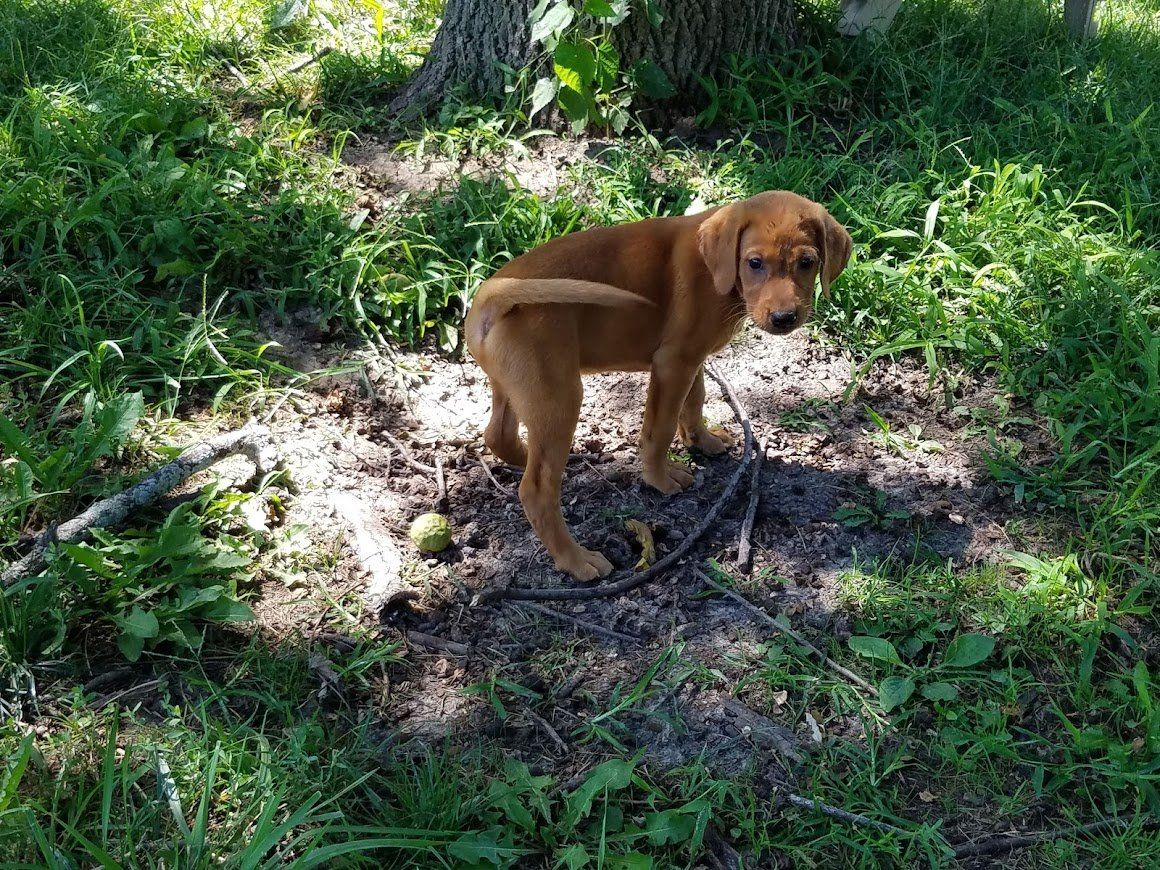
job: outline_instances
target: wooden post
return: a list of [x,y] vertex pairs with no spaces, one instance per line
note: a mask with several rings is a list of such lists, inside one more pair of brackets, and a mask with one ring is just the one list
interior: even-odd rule
[[1094,11],[1097,0],[1064,0],[1064,18],[1070,33],[1075,38],[1086,39],[1092,37],[1096,34],[1097,28],[1094,18]]
[[889,29],[902,3],[902,0],[842,0],[841,7],[842,13],[837,26],[838,32],[846,36],[856,36],[867,30],[881,34]]

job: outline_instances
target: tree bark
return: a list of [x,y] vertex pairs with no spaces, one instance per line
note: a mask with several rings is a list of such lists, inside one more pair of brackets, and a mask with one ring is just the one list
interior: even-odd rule
[[462,86],[475,95],[496,95],[502,93],[505,74],[500,64],[517,70],[527,66],[536,56],[538,49],[532,45],[528,18],[537,0],[446,0],[442,22],[425,61],[412,78],[392,100],[391,110],[406,114],[417,114],[441,99],[454,87]]
[[[621,56],[621,68],[627,70],[644,57],[661,67],[676,89],[678,99],[685,103],[699,92],[699,77],[712,75],[728,55],[775,54],[797,43],[798,33],[793,0],[657,0],[665,18],[658,28],[651,25],[639,0],[634,0],[630,16],[612,29],[612,39]],[[457,86],[477,96],[501,95],[505,80],[502,65],[518,71],[530,65],[543,53],[543,47],[532,43],[528,17],[537,0],[447,0],[442,23],[423,66],[392,100],[391,110],[405,114],[421,113]]]
[[752,56],[776,54],[797,43],[798,33],[793,0],[658,0],[665,17],[659,27],[652,27],[642,9],[634,8],[633,13],[613,31],[613,39],[622,56],[622,68],[629,68],[642,58],[650,59],[663,69],[680,97],[696,96],[700,88],[699,77],[711,76],[729,55]]

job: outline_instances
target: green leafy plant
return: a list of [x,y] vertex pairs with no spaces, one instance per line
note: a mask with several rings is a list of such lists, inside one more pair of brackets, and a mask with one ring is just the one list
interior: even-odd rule
[[134,662],[144,651],[165,643],[184,650],[201,647],[204,623],[248,621],[254,612],[240,600],[238,587],[247,577],[254,550],[247,541],[225,534],[204,538],[201,523],[190,502],[174,508],[155,532],[115,534],[104,530],[94,532],[94,544],[64,544],[50,569],[82,602],[71,614],[78,623],[93,619],[108,623],[116,629],[116,643],[124,656]]
[[834,511],[833,518],[851,528],[866,526],[884,529],[889,527],[896,522],[905,522],[911,518],[911,514],[902,508],[888,508],[888,494],[882,490],[873,490],[872,501],[854,502],[842,505]]
[[830,432],[830,425],[821,417],[825,413],[836,411],[836,403],[831,401],[817,398],[806,398],[796,407],[781,413],[778,418],[778,426],[783,429],[802,432]]
[[15,478],[18,486],[17,497],[24,502],[32,500],[37,492],[48,493],[68,489],[88,474],[98,460],[119,450],[144,414],[144,400],[140,392],[122,394],[102,402],[93,392],[87,392],[80,403],[80,421],[63,437],[57,436],[58,447],[45,456],[38,456],[31,437],[0,412],[0,445],[16,457]]
[[848,641],[849,648],[862,657],[906,669],[905,675],[890,675],[879,683],[879,701],[884,711],[888,712],[905,704],[918,688],[923,697],[932,702],[952,702],[960,695],[957,683],[964,679],[964,670],[979,664],[990,656],[997,642],[990,636],[973,633],[964,633],[956,636],[948,645],[939,663],[922,667],[906,667],[893,643],[883,638],[863,635],[851,636]]
[[[628,109],[636,92],[655,99],[672,96],[673,89],[662,69],[644,57],[628,70],[623,70],[620,55],[611,38],[612,29],[625,20],[634,9],[631,0],[542,0],[529,15],[532,41],[541,43],[550,56],[553,75],[539,78],[531,90],[529,116],[533,118],[554,101],[572,124],[574,131],[579,132],[594,124],[604,125],[617,133],[623,132],[630,120]],[[656,0],[644,0],[638,4],[654,28],[661,25],[663,15]]]
[[944,451],[943,445],[937,441],[922,438],[922,427],[915,424],[908,424],[906,434],[900,434],[892,428],[891,424],[867,405],[865,410],[878,430],[870,434],[876,442],[900,455],[915,451],[929,453],[940,453]]
[[472,684],[463,689],[462,693],[466,695],[481,695],[486,698],[500,720],[505,722],[510,714],[501,695],[506,694],[526,700],[538,700],[542,698],[541,694],[495,673],[491,673],[487,680]]

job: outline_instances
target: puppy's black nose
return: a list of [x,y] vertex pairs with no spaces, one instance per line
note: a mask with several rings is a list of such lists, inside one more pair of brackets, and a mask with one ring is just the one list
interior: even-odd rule
[[796,309],[785,309],[771,312],[769,319],[771,327],[775,329],[784,329],[792,326],[796,323],[798,315]]

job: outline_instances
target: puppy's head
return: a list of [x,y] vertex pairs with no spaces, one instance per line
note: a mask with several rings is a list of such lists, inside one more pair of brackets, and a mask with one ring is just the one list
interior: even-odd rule
[[703,221],[698,232],[699,248],[718,292],[725,296],[737,289],[751,318],[761,328],[773,334],[786,334],[805,322],[812,313],[815,281],[820,280],[822,291],[828,296],[830,284],[846,268],[851,252],[851,236],[822,206],[788,191],[771,191],[719,208]]

